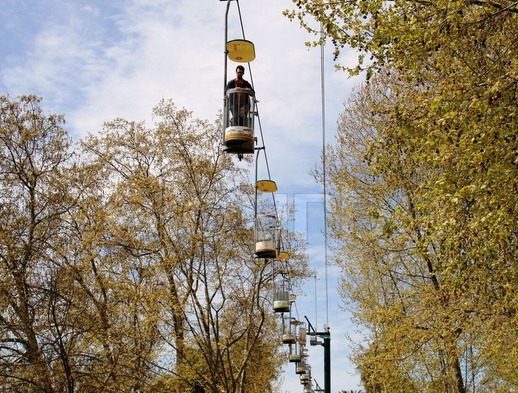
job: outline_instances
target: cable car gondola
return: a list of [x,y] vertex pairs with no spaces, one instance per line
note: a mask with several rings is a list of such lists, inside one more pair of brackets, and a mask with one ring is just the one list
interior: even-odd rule
[[[254,122],[256,111],[256,104],[255,93],[251,85],[242,78],[242,74],[238,76],[227,84],[227,65],[228,59],[238,63],[249,63],[255,59],[255,47],[252,42],[244,39],[227,40],[228,26],[228,20],[226,20],[225,35],[224,99],[223,122],[224,133],[223,138],[224,152],[236,154],[240,157],[244,154],[253,154],[255,149]],[[244,74],[244,67],[240,66],[236,68],[242,68]],[[227,16],[228,12],[229,2],[227,5]]]
[[273,193],[277,191],[277,186],[275,182],[271,180],[256,180],[256,197],[255,204],[256,208],[255,221],[255,254],[257,258],[276,258],[278,254],[278,227],[276,214],[270,211],[258,213],[259,197],[258,192],[263,193]]
[[224,151],[228,153],[243,154],[250,154],[254,153],[255,146],[254,128],[255,102],[255,94],[253,90],[237,87],[231,89],[227,89],[225,94],[224,137]]
[[273,305],[274,312],[279,313],[289,312],[291,307],[290,307],[292,302],[290,296],[290,287],[289,278],[282,277],[274,282]]

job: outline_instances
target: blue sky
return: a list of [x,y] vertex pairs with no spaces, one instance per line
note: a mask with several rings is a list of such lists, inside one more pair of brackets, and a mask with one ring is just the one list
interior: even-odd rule
[[[221,109],[223,92],[224,28],[225,2],[213,0],[2,0],[0,11],[0,93],[15,97],[22,94],[35,94],[43,97],[44,111],[65,114],[67,131],[76,138],[100,131],[103,122],[119,117],[151,124],[151,109],[163,98],[171,98],[178,106],[192,110],[195,117],[214,120]],[[311,279],[301,290],[296,303],[300,317],[307,316],[322,329],[325,322],[325,287],[321,189],[310,174],[320,159],[322,144],[320,70],[320,48],[305,48],[304,42],[311,38],[294,23],[288,22],[281,10],[291,7],[291,0],[239,0],[246,38],[254,42],[257,58],[251,65],[253,79],[272,177],[279,185],[279,197],[292,200],[297,208],[294,228],[305,233],[311,265],[317,271],[318,317],[315,316],[315,282]],[[328,274],[330,328],[332,335],[332,391],[356,388],[359,380],[347,359],[349,345],[344,336],[354,333],[347,314],[340,308],[336,290],[339,273],[337,268],[329,267]],[[327,141],[332,143],[338,115],[357,80],[346,78],[345,74],[333,70],[331,48],[327,48],[325,60],[326,116]],[[310,361],[315,379],[323,386],[323,349],[310,347]],[[301,386],[291,364],[286,366],[284,374],[283,392],[302,392]],[[234,1],[229,11],[229,39],[241,38],[237,7]],[[346,53],[338,60],[347,64],[354,64],[354,55]],[[229,79],[234,76],[235,63],[229,62]],[[244,77],[250,81],[248,68]]]

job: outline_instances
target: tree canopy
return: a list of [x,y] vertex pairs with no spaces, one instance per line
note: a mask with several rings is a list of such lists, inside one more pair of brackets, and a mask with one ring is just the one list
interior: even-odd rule
[[[189,111],[177,108],[171,101],[163,101],[154,109],[155,125],[147,129],[144,124],[117,119],[107,122],[102,132],[73,144],[63,127],[63,116],[43,114],[38,97],[26,96],[15,99],[0,97],[0,390],[22,392],[180,392],[191,391],[218,392],[272,392],[284,354],[280,353],[278,325],[270,306],[272,266],[253,257],[253,231],[251,197],[246,173],[235,165],[219,144],[220,124],[194,119]],[[302,257],[294,275],[304,275],[305,264]]]
[[297,0],[297,9],[285,12],[291,19],[299,20],[305,28],[333,41],[337,56],[348,46],[358,50],[359,66],[348,71],[352,73],[365,72],[368,81],[350,98],[340,119],[337,144],[329,158],[330,171],[335,191],[333,198],[333,231],[347,258],[336,260],[344,268],[343,295],[367,333],[355,356],[367,390],[374,392],[496,392],[516,391],[518,387],[516,370],[518,325],[516,288],[518,284],[517,257],[518,126],[517,122],[518,74],[518,7],[514,1],[328,1]]

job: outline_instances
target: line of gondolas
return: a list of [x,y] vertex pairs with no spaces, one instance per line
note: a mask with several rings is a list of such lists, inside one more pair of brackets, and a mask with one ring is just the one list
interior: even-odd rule
[[[279,319],[279,324],[282,329],[282,345],[287,345],[288,361],[295,365],[295,372],[299,377],[304,393],[321,392],[330,393],[330,377],[327,363],[324,390],[311,377],[311,367],[308,360],[307,335],[311,345],[323,345],[326,351],[325,358],[329,358],[329,332],[317,332],[306,317],[307,323],[297,317],[295,301],[296,297],[293,293],[289,267],[290,251],[283,249],[282,233],[275,201],[276,183],[271,179],[253,83],[249,84],[242,77],[245,68],[239,65],[235,68],[237,78],[227,82],[228,61],[235,63],[247,63],[251,72],[250,64],[255,58],[255,45],[250,41],[245,39],[239,0],[219,0],[226,2],[225,27],[223,142],[225,152],[236,155],[240,160],[245,155],[255,154],[255,215],[255,257],[262,259],[267,263],[271,264],[273,285],[272,298],[273,311]],[[237,4],[242,33],[242,38],[228,40],[228,22],[231,3]],[[265,161],[269,179],[258,179],[259,158],[263,157]],[[259,125],[260,142],[255,135],[254,126],[256,118]],[[268,203],[265,199],[271,197],[272,203]],[[323,337],[324,343],[319,342],[318,337]]]

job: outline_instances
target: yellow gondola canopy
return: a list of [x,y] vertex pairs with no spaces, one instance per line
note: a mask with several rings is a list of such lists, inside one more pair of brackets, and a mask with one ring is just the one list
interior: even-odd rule
[[268,180],[257,180],[256,185],[257,189],[262,192],[268,192],[272,193],[277,191],[277,186],[275,182],[276,181]]
[[277,257],[278,260],[288,260],[290,258],[290,254],[286,251],[279,251]]
[[229,59],[236,62],[245,63],[253,61],[255,58],[255,49],[254,44],[250,41],[242,39],[235,39],[227,42],[226,47],[228,54]]

